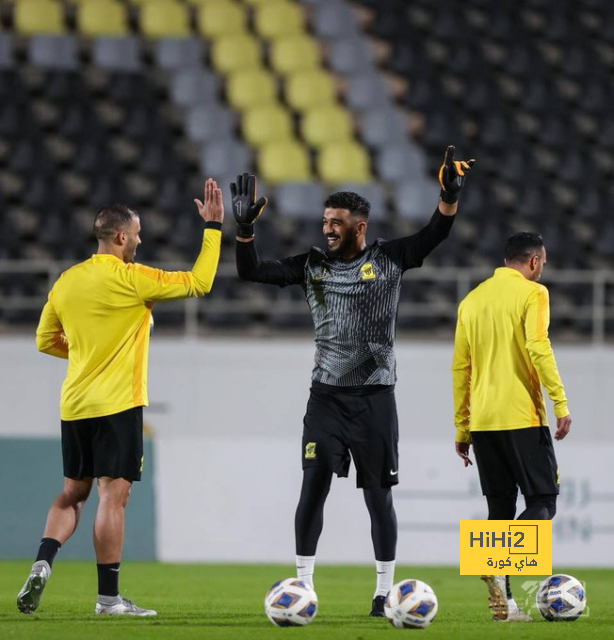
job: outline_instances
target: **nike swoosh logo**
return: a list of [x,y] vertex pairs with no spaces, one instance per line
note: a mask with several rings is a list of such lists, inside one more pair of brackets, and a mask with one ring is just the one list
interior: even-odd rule
[[383,575],[387,572],[377,572],[377,575]]
[[297,566],[297,569],[304,569],[307,567],[305,566]]
[[391,470],[390,471],[390,475],[396,475],[398,474],[398,470],[395,471]]
[[119,572],[120,570],[119,568],[115,569],[117,568],[110,568],[110,570],[115,572]]

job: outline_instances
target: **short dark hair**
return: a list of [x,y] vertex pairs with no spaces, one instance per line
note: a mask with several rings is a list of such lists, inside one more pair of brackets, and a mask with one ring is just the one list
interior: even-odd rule
[[519,232],[508,238],[505,249],[505,260],[509,262],[527,262],[535,253],[545,246],[541,235],[533,232]]
[[124,205],[114,204],[112,205],[104,206],[99,209],[94,220],[94,234],[97,240],[102,241],[108,241],[115,237],[116,234],[127,229],[133,220],[138,217],[138,213]]
[[327,208],[346,209],[353,215],[368,218],[370,210],[370,203],[364,198],[356,193],[347,191],[342,191],[334,193],[328,197],[324,203],[324,207]]

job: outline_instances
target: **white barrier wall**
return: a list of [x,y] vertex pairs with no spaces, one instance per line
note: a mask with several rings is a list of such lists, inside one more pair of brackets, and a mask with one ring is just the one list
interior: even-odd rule
[[[155,466],[158,556],[163,560],[256,561],[292,562],[294,552],[293,518],[301,480],[300,438],[314,352],[311,340],[260,340],[208,339],[195,342],[154,337],[150,357],[150,406],[145,418],[155,434]],[[485,501],[480,494],[476,468],[465,469],[454,453],[450,375],[451,344],[402,342],[397,345],[399,383],[397,393],[401,435],[400,485],[395,491],[400,532],[398,557],[401,562],[456,564],[458,560],[458,520],[486,517]],[[614,566],[614,496],[609,469],[614,452],[614,435],[609,420],[608,391],[614,388],[614,348],[558,347],[556,351],[574,422],[571,435],[556,447],[564,486],[555,523],[554,563]],[[0,339],[0,397],[2,409],[0,436],[47,436],[59,434],[58,399],[65,362],[37,354],[32,339]],[[318,553],[319,562],[371,562],[372,554],[367,513],[353,476],[334,482],[325,513],[325,526]]]

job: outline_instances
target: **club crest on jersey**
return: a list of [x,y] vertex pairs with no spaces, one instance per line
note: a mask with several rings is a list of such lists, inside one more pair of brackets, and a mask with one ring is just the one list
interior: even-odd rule
[[316,459],[316,443],[314,442],[310,442],[306,444],[305,449],[305,456],[304,454],[305,459]]
[[372,263],[366,263],[360,267],[361,272],[362,280],[371,280],[376,279],[376,275]]

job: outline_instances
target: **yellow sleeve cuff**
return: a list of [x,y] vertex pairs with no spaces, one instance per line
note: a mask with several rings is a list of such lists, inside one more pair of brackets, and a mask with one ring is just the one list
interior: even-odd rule
[[560,418],[565,417],[569,415],[569,411],[568,406],[566,402],[564,402],[556,405],[555,404],[554,411],[555,415],[557,419]]
[[462,443],[471,443],[471,435],[469,430],[465,428],[461,428],[457,427],[456,432],[455,442]]

